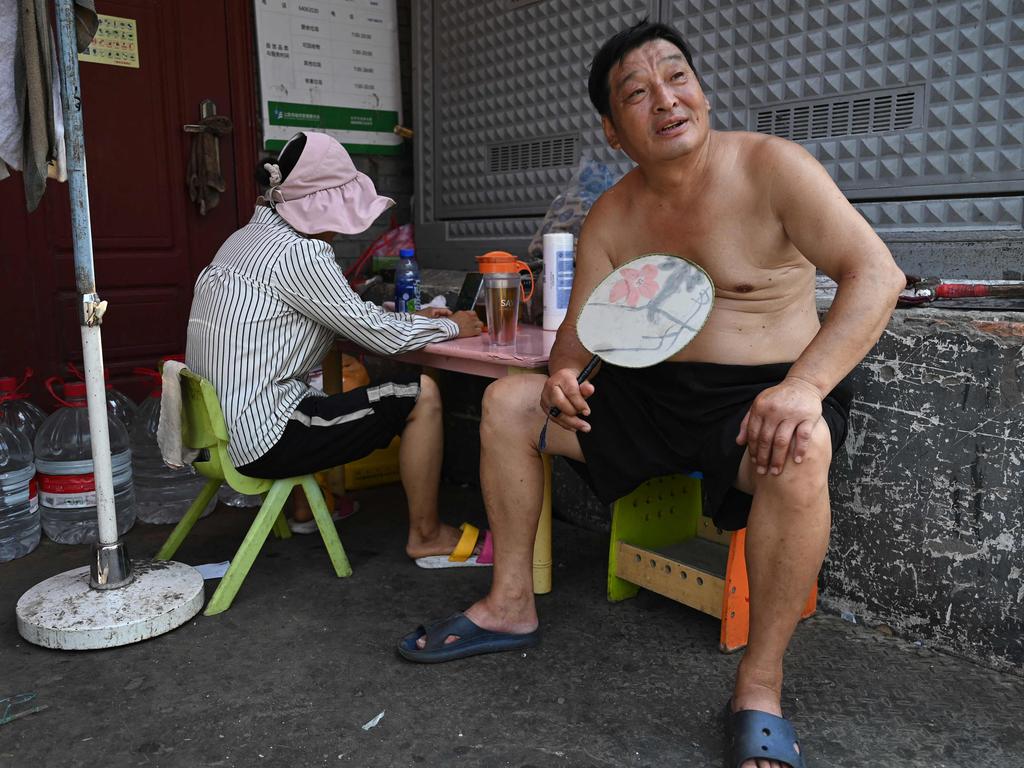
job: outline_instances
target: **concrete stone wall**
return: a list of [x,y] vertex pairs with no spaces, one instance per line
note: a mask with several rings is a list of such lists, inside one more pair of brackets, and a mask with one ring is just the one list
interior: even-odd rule
[[[821,578],[821,608],[827,611],[853,613],[862,624],[885,625],[898,634],[994,666],[1024,670],[1024,363],[1024,314],[946,311],[921,308],[897,312],[879,343],[852,375],[856,394],[847,443],[835,456],[832,475],[833,535]],[[478,485],[480,399],[487,382],[447,372],[444,376],[446,446],[444,474],[449,481]],[[607,531],[611,515],[563,460],[555,459],[553,499],[555,516],[589,529]]]
[[834,609],[853,612],[870,623],[884,623],[903,636],[915,637],[983,662],[1024,668],[1024,388],[1024,314],[1004,314],[917,309],[897,312],[876,348],[854,372],[856,396],[846,447],[832,463],[833,538],[823,573],[823,600]]

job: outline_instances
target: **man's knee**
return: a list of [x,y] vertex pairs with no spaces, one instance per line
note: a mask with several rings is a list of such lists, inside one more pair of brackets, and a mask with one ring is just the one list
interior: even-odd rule
[[828,478],[832,455],[831,434],[828,425],[820,419],[812,431],[810,440],[801,462],[797,464],[790,455],[787,459],[780,475],[754,475],[755,495],[761,491],[784,495],[797,503],[803,501],[814,502],[827,490]]
[[792,462],[794,466],[804,469],[826,484],[832,457],[832,441],[830,428],[824,419],[819,419],[812,431],[810,441],[800,465]]

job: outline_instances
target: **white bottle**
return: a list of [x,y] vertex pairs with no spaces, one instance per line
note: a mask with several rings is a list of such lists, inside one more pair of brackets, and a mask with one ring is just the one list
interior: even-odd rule
[[574,238],[573,233],[545,233],[542,238],[543,244],[544,277],[543,286],[543,329],[548,330],[557,330],[565,318],[574,276]]

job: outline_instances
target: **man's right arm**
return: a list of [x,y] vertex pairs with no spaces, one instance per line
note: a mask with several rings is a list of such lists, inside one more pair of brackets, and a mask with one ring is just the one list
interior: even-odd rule
[[579,236],[572,291],[565,319],[559,329],[549,359],[549,377],[541,394],[541,407],[548,413],[553,406],[561,413],[554,420],[565,429],[589,431],[589,425],[578,416],[590,414],[585,400],[594,392],[594,385],[586,381],[581,387],[575,379],[593,356],[580,342],[576,330],[576,319],[593,290],[614,269],[602,233],[602,225],[611,203],[603,195],[591,209]]

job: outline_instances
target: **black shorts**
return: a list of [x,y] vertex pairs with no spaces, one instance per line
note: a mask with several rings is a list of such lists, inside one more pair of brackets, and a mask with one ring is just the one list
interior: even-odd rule
[[420,392],[419,373],[395,377],[390,381],[354,389],[348,392],[324,397],[312,396],[302,400],[291,417],[282,436],[268,452],[253,462],[237,468],[239,472],[253,477],[272,479],[292,477],[335,467],[366,456],[374,450],[385,447],[403,430]]
[[[736,530],[746,525],[752,497],[733,487],[746,447],[735,443],[742,420],[758,393],[783,381],[791,363],[745,366],[687,362],[666,362],[650,368],[630,369],[604,364],[594,380],[595,392],[589,399],[591,431],[577,433],[586,464],[569,461],[604,503],[610,504],[652,477],[691,471],[702,472],[703,509],[721,529]],[[845,379],[823,400],[823,416],[831,432],[833,452],[845,439],[852,392]]]

